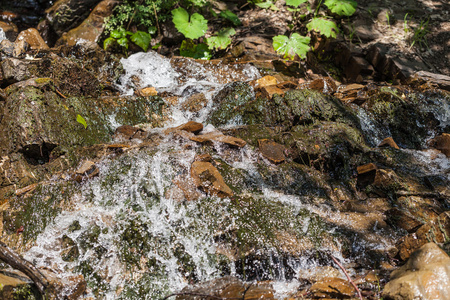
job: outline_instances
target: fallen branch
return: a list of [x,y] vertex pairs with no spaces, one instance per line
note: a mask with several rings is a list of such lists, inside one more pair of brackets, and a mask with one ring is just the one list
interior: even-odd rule
[[34,283],[41,294],[41,295],[45,295],[45,290],[49,284],[47,279],[36,267],[9,248],[7,245],[0,241],[0,259],[12,267],[22,272],[30,278]]
[[348,280],[353,286],[357,292],[360,299],[363,300],[363,298],[360,291],[345,269],[334,256],[330,254],[331,257],[335,263],[339,266],[346,276]]

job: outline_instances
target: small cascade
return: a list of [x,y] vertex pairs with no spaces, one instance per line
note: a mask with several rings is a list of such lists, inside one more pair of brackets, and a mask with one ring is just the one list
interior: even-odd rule
[[[178,97],[178,103],[169,108],[170,117],[163,128],[153,128],[144,124],[139,125],[159,138],[158,142],[151,143],[141,149],[132,147],[121,155],[102,158],[98,164],[99,176],[88,180],[79,185],[68,182],[71,193],[70,202],[45,228],[25,257],[39,267],[48,267],[58,272],[61,279],[74,274],[82,274],[88,283],[88,296],[97,299],[159,299],[193,284],[231,275],[249,283],[270,279],[277,299],[281,299],[300,287],[303,277],[320,273],[320,268],[329,265],[331,256],[348,265],[355,261],[368,265],[372,258],[390,251],[403,232],[392,231],[380,214],[364,211],[365,206],[380,205],[377,197],[368,198],[343,211],[350,205],[345,197],[340,198],[340,189],[355,190],[323,175],[311,166],[324,171],[330,164],[318,157],[304,156],[306,162],[298,163],[303,157],[290,159],[285,165],[295,165],[284,178],[278,175],[284,171],[283,166],[272,164],[253,147],[234,148],[215,142],[207,146],[169,134],[163,134],[164,130],[191,121],[202,122],[205,126],[202,133],[217,131],[214,125],[205,123],[215,105],[212,99],[227,84],[237,81],[249,81],[262,77],[257,69],[249,65],[202,63],[182,58],[169,59],[152,52],[134,54],[121,61],[126,73],[119,80],[118,88],[124,95],[132,95],[138,88],[153,87],[161,94]],[[231,197],[223,198],[199,192],[199,199],[192,201],[180,201],[180,190],[176,183],[190,177],[191,166],[200,154],[208,154],[233,191],[240,190]],[[369,146],[376,147],[385,137],[392,136],[389,127],[378,123],[370,113],[363,108],[355,107],[355,113]],[[441,154],[432,160],[427,152],[412,150],[400,150],[396,155],[411,155],[427,166],[429,174],[443,174],[450,168],[448,159]],[[193,94],[202,93],[208,103],[201,109],[192,113],[182,106]],[[322,127],[343,134],[348,144],[358,140],[345,122],[336,127]],[[443,128],[449,126],[448,106],[433,112]],[[51,183],[40,190],[40,198],[54,192],[53,186],[61,183]],[[120,125],[114,114],[106,118],[113,127]],[[222,130],[231,130],[241,123],[237,120],[229,123]],[[353,151],[363,155],[369,152],[365,144]],[[346,149],[337,148],[335,152],[346,158]],[[326,179],[334,183],[333,189],[325,185]],[[314,126],[305,121],[303,125],[312,131]],[[321,141],[316,141],[313,147],[319,150]],[[357,275],[357,270],[350,268],[351,275]],[[360,162],[368,162],[367,155]]]

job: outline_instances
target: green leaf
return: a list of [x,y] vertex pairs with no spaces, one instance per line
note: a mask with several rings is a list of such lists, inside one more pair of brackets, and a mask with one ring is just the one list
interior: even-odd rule
[[293,33],[291,37],[289,38],[283,35],[280,35],[273,37],[273,46],[277,53],[283,55],[283,58],[294,59],[296,54],[302,59],[306,57],[306,54],[310,49],[309,45],[310,39],[309,37],[300,36],[298,33]]
[[112,37],[108,37],[110,38],[105,39],[103,43],[103,47],[105,51],[106,50],[110,47],[116,43],[116,39]]
[[272,5],[273,7],[273,3],[270,1],[266,1],[268,2],[256,3],[255,4],[256,6],[266,9],[271,7]]
[[117,39],[118,39],[122,38],[126,36],[126,32],[125,29],[121,28],[121,29],[111,31],[110,36],[111,37]]
[[232,22],[234,26],[241,26],[242,24],[240,20],[237,16],[237,15],[232,12],[229,10],[225,10],[220,12],[219,16],[228,20]]
[[354,14],[356,10],[357,4],[357,2],[352,0],[327,0],[323,3],[331,10],[331,12],[336,14],[340,16],[350,16]]
[[328,37],[336,38],[336,34],[339,32],[337,26],[335,22],[319,18],[314,18],[306,25],[308,30],[311,31],[313,30],[319,33]]
[[301,4],[305,3],[306,2],[308,1],[306,0],[286,0],[286,4],[290,6],[297,7]]
[[125,37],[118,39],[117,42],[118,44],[126,49],[128,49],[128,39]]
[[208,44],[209,48],[210,49],[214,49],[212,48],[219,49],[225,49],[229,45],[231,44],[231,40],[230,36],[231,36],[237,33],[236,32],[233,28],[227,28],[220,30],[217,34],[217,36],[213,36],[209,38],[206,39],[206,43]]
[[189,21],[189,15],[184,8],[178,8],[173,10],[172,9],[173,20],[172,18],[174,24],[178,31],[182,33],[186,38],[192,39],[196,39],[204,35],[208,28],[207,24],[207,20],[201,15],[197,13],[192,14]]
[[81,124],[85,127],[86,130],[87,128],[87,124],[85,120],[82,116],[78,114],[77,117],[76,121]]
[[142,31],[137,31],[137,32],[133,34],[130,38],[131,41],[140,47],[141,47],[146,53],[151,40],[151,38],[150,34]]
[[183,41],[180,47],[180,55],[187,57],[191,57],[197,59],[202,59],[207,60],[211,59],[212,56],[210,51],[207,45],[203,43],[197,45],[190,39]]

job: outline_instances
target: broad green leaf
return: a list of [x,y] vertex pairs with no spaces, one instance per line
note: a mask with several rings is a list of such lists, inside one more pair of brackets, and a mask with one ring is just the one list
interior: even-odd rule
[[182,33],[186,38],[192,39],[196,39],[204,35],[208,28],[207,24],[207,20],[201,15],[197,13],[192,14],[189,21],[189,15],[184,8],[178,8],[173,10],[172,9],[173,20],[172,18],[174,24],[178,31]]
[[356,10],[357,4],[357,2],[352,0],[325,0],[324,4],[331,10],[331,12],[336,14],[340,16],[350,16],[354,14]]
[[242,24],[240,20],[237,16],[237,15],[232,12],[229,10],[225,10],[220,12],[219,16],[228,20],[232,22],[234,26],[241,26]]
[[305,3],[306,2],[308,1],[306,0],[286,0],[286,4],[290,6],[297,7],[301,4]]
[[296,54],[302,59],[306,57],[306,53],[310,50],[309,43],[311,38],[302,36],[297,33],[293,33],[290,38],[284,35],[280,35],[273,37],[273,46],[277,53],[283,55],[283,58],[294,59]]
[[122,38],[126,36],[126,32],[125,29],[121,28],[122,29],[116,30],[111,31],[110,36],[111,37],[117,39],[118,39]]
[[206,39],[206,43],[208,44],[209,48],[210,49],[214,49],[212,48],[219,49],[225,49],[229,45],[231,44],[231,40],[230,36],[231,36],[237,33],[236,32],[233,28],[227,28],[220,30],[217,34],[217,36],[213,36],[209,38]]
[[77,114],[77,118],[76,121],[84,126],[85,128],[86,129],[88,125],[87,124],[85,120],[81,115]]
[[128,49],[128,39],[125,37],[118,39],[117,42],[118,44],[126,49]]
[[203,43],[196,45],[192,40],[188,39],[183,41],[180,47],[180,55],[181,55],[185,57],[191,57],[196,59],[200,59],[209,60],[212,56],[210,50],[209,50],[207,45]]
[[133,34],[130,38],[131,41],[140,47],[146,52],[150,43],[151,39],[150,33],[149,35],[148,33],[141,31],[137,31],[137,32]]
[[272,5],[273,7],[273,3],[270,1],[266,1],[268,2],[256,3],[255,4],[256,6],[266,9],[271,7]]
[[314,18],[306,25],[308,30],[311,31],[313,30],[319,33],[328,37],[336,38],[336,34],[339,32],[337,26],[335,22],[319,18]]
[[116,39],[112,37],[108,37],[110,38],[105,39],[103,45],[104,50],[106,50],[110,47],[116,43]]

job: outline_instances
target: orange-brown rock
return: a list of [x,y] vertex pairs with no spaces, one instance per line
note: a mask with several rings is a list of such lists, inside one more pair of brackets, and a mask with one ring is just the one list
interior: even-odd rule
[[166,134],[174,131],[179,130],[190,132],[196,134],[203,130],[203,125],[200,123],[192,121],[189,121],[189,122],[173,128],[168,128],[165,132]]
[[28,44],[29,48],[33,50],[48,50],[49,48],[48,46],[35,28],[30,28],[28,29],[23,31],[18,34],[16,41],[16,45],[20,42],[22,41]]
[[143,97],[156,96],[158,93],[154,87],[145,87],[147,88],[140,89],[136,91],[136,94],[139,96]]
[[391,279],[384,288],[382,295],[383,299],[403,299],[407,300],[420,299],[450,299],[450,257],[434,243],[427,243],[413,253],[406,264],[391,273]]
[[409,233],[413,232],[419,227],[423,225],[423,223],[419,221],[407,211],[399,209],[400,208],[392,208],[385,213],[388,218],[388,222],[408,231]]
[[392,137],[388,137],[384,139],[378,146],[379,147],[391,147],[397,149],[399,149],[398,145],[395,142]]
[[268,99],[270,99],[272,98],[274,94],[283,95],[285,91],[279,88],[275,85],[270,85],[272,86],[265,86],[259,89],[260,92],[262,96]]
[[190,137],[191,140],[201,143],[205,143],[212,142],[212,141],[224,143],[233,146],[239,147],[243,147],[247,144],[244,140],[230,136],[225,135],[218,131],[214,132],[212,132],[200,135]]
[[443,243],[447,240],[450,235],[450,212],[447,211],[439,215],[439,217],[435,220],[433,220],[423,225],[414,233],[408,235],[402,238],[399,242],[397,246],[399,250],[399,255],[402,260],[405,260],[409,258],[412,252],[413,252],[427,243],[431,240],[437,243]]
[[103,0],[93,9],[88,18],[83,21],[79,26],[62,35],[62,36],[56,43],[56,45],[63,45],[74,46],[78,41],[88,42],[92,45],[95,45],[103,31],[105,17],[110,16],[114,7],[119,2],[116,0]]
[[347,298],[351,298],[355,294],[355,290],[353,286],[346,280],[340,278],[328,277],[316,283],[311,286],[310,291],[314,298],[336,298],[340,299]]
[[92,178],[99,175],[99,170],[95,163],[91,161],[84,161],[81,165],[75,172],[74,176],[73,177],[75,181],[80,182],[84,180],[82,179]]
[[365,186],[371,184],[374,180],[376,175],[377,167],[374,163],[371,163],[360,166],[357,167],[357,171],[358,175],[357,179],[359,187],[360,186]]
[[115,131],[114,136],[115,139],[130,140],[134,138],[142,139],[146,137],[146,132],[138,127],[134,127],[130,125],[123,125],[118,127],[117,127]]
[[182,192],[186,200],[191,201],[193,201],[199,199],[201,195],[197,190],[193,180],[191,179],[193,178],[189,178],[182,176],[177,176],[173,181],[173,182]]
[[249,82],[249,84],[255,88],[260,87],[264,87],[278,84],[278,80],[273,76],[268,75],[263,77]]
[[210,162],[194,161],[191,167],[191,176],[195,185],[199,188],[203,189],[206,193],[218,196],[222,198],[232,196],[233,194],[232,190],[230,189],[224,181],[223,178],[219,172]]
[[429,143],[431,146],[439,150],[443,153],[448,157],[450,157],[450,134],[446,133],[443,133],[443,134],[436,137],[432,139]]
[[259,149],[262,155],[267,159],[273,163],[277,164],[283,162],[285,159],[285,147],[282,145],[270,140],[266,139],[261,139],[259,140],[258,141]]

